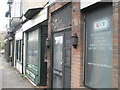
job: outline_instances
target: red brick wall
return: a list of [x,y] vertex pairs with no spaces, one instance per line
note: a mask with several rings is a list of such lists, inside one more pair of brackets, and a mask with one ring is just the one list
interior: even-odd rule
[[[117,66],[119,65],[118,62],[120,63],[120,34],[119,36],[120,32],[120,29],[119,31],[120,27],[120,2],[118,3],[119,2],[114,2],[113,5],[113,58],[112,63],[113,67],[112,74],[112,82],[113,80],[112,84],[113,86],[111,87],[116,88],[118,88],[118,81],[119,83],[119,87],[120,85],[120,80],[117,79],[120,79],[120,72],[118,70],[120,70],[120,67]],[[117,73],[119,72],[119,74]],[[119,88],[120,90],[120,87]]]
[[[81,29],[80,31],[81,26],[80,19],[80,3],[78,2],[73,2],[72,5],[72,33],[76,32],[78,36],[79,40],[78,43],[78,47],[76,49],[72,47],[72,58],[71,63],[72,61],[71,68],[71,87],[74,88],[80,88],[82,85],[81,81],[82,82],[83,80],[83,74],[82,76],[83,72],[82,70],[83,68],[83,50],[82,46],[83,48],[82,40],[83,42],[82,36],[83,38],[82,34],[83,36],[82,32],[83,33]],[[51,26],[51,13],[57,10],[67,4],[67,2],[58,2],[60,3],[55,3],[51,6],[50,6],[49,10],[49,14],[48,27],[48,36],[51,37],[51,31],[52,33]],[[51,87],[51,64],[52,66],[50,55],[51,57],[51,49],[52,51],[51,47],[47,52],[49,53],[47,54],[48,60],[48,66],[47,64],[48,72],[48,87]]]
[[73,32],[77,33],[78,37],[78,44],[77,48],[72,47],[72,57],[71,72],[71,87],[74,88],[79,88],[83,86],[82,84],[83,80],[83,32],[81,19],[82,19],[80,15],[80,3],[76,2],[73,2],[72,5],[72,33],[75,33]]
[[[83,51],[84,45],[83,46],[84,40],[84,30],[83,32],[84,16],[80,11],[80,3],[76,2],[73,2],[72,5],[72,33],[76,32],[78,36],[78,47],[76,49],[72,47],[72,58],[71,63],[72,61],[71,68],[71,88],[78,88],[83,87],[83,66],[84,68],[83,63],[83,55],[84,49]],[[119,26],[120,20],[120,2],[118,3],[113,3],[113,58],[112,62],[113,66],[112,83],[114,84],[112,84],[113,86],[111,87],[115,88],[119,88],[117,87],[120,86],[120,72],[117,71],[120,70],[120,66],[119,68],[118,66],[120,62],[120,37],[119,33],[120,35],[120,29],[119,31],[120,25]],[[60,2],[62,3],[54,3],[51,7],[50,5],[49,12],[48,29],[48,36],[51,37],[51,31],[52,33],[51,26],[51,13],[64,6],[64,5],[68,3],[66,3]],[[51,62],[52,58],[51,60],[51,52],[52,48],[50,48],[47,50],[48,64],[47,66],[48,70],[48,87],[51,87],[51,64],[52,66]],[[118,84],[119,81],[119,86]]]

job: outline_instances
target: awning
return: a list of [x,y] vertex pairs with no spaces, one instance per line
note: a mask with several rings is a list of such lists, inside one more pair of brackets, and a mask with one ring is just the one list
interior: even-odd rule
[[35,15],[37,16],[33,18],[34,19],[28,20],[28,21],[24,23],[22,27],[23,27],[23,31],[25,31],[43,22],[47,20],[48,18],[48,8],[45,8],[41,10],[38,14],[39,15]]
[[31,8],[33,9],[28,9],[28,10],[24,15],[28,20],[32,19],[35,15],[39,13],[43,8]]

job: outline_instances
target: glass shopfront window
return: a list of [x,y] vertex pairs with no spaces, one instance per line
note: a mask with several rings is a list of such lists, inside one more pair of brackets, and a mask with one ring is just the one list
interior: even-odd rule
[[[45,27],[46,26],[42,26],[40,27],[36,27],[31,30],[32,31],[26,32],[27,36],[26,39],[27,37],[26,42],[26,75],[34,84],[43,86],[46,85],[47,75],[47,66],[45,62],[44,61],[44,54],[45,46],[45,42],[47,35],[47,26]],[[43,28],[44,27],[46,28]]]
[[20,61],[21,63],[22,55],[22,40],[18,40],[17,42],[16,40],[16,60]]
[[30,32],[28,35],[28,63],[32,64],[36,66],[38,66],[38,30],[37,30]]
[[39,84],[39,82],[38,78],[40,77],[39,74],[39,67],[38,69],[39,65],[39,59],[38,52],[39,54],[38,50],[39,52],[38,43],[38,38],[39,36],[38,35],[39,29],[35,29],[34,31],[29,31],[31,32],[27,33],[27,47],[26,51],[27,49],[26,53],[27,57],[26,64],[26,74],[35,84]]
[[112,86],[112,13],[111,2],[110,4],[103,6],[100,8],[93,10],[90,11],[86,13],[86,45],[85,64],[85,85],[92,88],[111,88]]
[[27,66],[32,69],[36,71],[37,71],[38,63],[38,29],[33,31],[32,31],[28,33],[28,45],[27,49],[28,47],[27,52],[27,58],[28,58],[27,62]]

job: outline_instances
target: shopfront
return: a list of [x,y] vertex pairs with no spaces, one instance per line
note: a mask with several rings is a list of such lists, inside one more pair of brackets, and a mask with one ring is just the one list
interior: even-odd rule
[[11,66],[15,65],[14,64],[14,36],[12,32],[10,35],[9,33],[8,42],[8,57],[7,61],[10,62]]
[[47,26],[42,26],[32,29],[32,31],[26,32],[27,34],[27,40],[26,44],[27,42],[26,48],[27,46],[26,51],[26,72],[25,72],[29,79],[33,81],[36,85],[44,85],[42,86],[46,85],[47,72],[46,68],[47,68],[46,62],[44,62],[45,45],[45,41],[47,37]]
[[15,62],[14,60],[15,63],[14,64],[17,70],[22,74],[23,74],[23,33],[22,28],[18,30],[15,35],[15,54],[14,52],[15,56],[15,60],[14,58]]
[[112,29],[112,3],[99,3],[98,2],[97,7],[92,7],[86,10],[85,17],[85,38],[86,42],[85,49],[85,71],[84,76],[85,74],[84,82],[85,86],[92,88],[112,88]]
[[52,70],[52,87],[55,88],[70,88],[71,86],[71,47],[72,49],[71,40],[71,3],[69,3],[62,8],[52,13],[52,41],[52,61],[53,65]]
[[25,74],[31,82],[32,81],[35,85],[40,86],[46,86],[47,82],[47,63],[45,61],[45,45],[46,47],[45,43],[47,36],[48,31],[47,14],[47,8],[46,8],[42,10],[41,11],[34,19],[32,19],[28,20],[24,25],[23,23],[24,41],[24,53],[25,51],[24,55],[25,59],[24,57],[24,65],[23,69],[25,70]]
[[9,62],[12,62],[12,53],[13,51],[12,50],[13,46],[12,48],[13,43],[12,45],[12,40],[9,40],[9,60],[8,58]]

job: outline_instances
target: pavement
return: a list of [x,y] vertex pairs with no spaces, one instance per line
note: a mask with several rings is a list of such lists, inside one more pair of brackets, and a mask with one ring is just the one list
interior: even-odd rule
[[34,86],[28,81],[29,80],[24,77],[23,76],[23,75],[18,72],[15,68],[10,66],[10,64],[6,61],[8,60],[5,60],[3,56],[0,56],[0,89],[1,90],[1,88],[35,88],[35,86]]
[[2,89],[2,70],[3,68],[1,58],[0,56],[0,90]]

